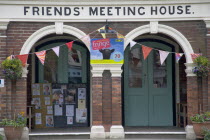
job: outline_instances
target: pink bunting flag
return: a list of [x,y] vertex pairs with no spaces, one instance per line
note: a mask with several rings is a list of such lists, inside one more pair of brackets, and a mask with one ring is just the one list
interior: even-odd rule
[[44,51],[36,52],[35,53],[38,58],[39,58],[40,62],[44,65],[46,53],[46,50],[42,50]]
[[130,50],[134,45],[138,42],[136,42],[132,40],[130,42]]
[[178,62],[183,55],[183,53],[175,53],[176,60],[177,64]]
[[52,49],[59,58],[59,54],[60,46],[59,46],[52,48]]
[[144,46],[143,44],[142,46],[142,50],[144,58],[144,61],[150,53],[152,49],[152,48]]
[[73,44],[74,41],[73,41],[66,43],[66,44],[69,50],[72,50]]
[[90,47],[90,37],[91,36],[87,35],[82,38],[80,39],[88,46],[86,47]]
[[161,66],[167,57],[169,53],[170,52],[164,51],[159,50],[159,51]]
[[23,67],[26,66],[28,58],[28,54],[25,54],[21,55],[16,55],[16,56],[22,63]]
[[195,53],[190,55],[192,56],[191,57],[194,62],[194,59],[202,55],[201,53]]

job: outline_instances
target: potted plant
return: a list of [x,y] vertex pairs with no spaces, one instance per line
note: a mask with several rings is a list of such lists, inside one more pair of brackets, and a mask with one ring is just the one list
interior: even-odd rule
[[23,129],[26,125],[27,120],[25,116],[24,117],[24,112],[22,112],[20,113],[12,119],[2,119],[2,122],[1,120],[0,125],[4,127],[5,137],[6,135],[7,140],[20,140],[20,139],[22,135]]
[[210,68],[209,69],[210,64],[208,58],[204,56],[198,56],[198,57],[194,59],[194,62],[197,66],[192,69],[194,70],[192,70],[194,74],[195,74],[199,77],[204,77],[208,76],[208,75]]
[[190,118],[191,122],[192,120],[193,128],[198,139],[199,138],[203,138],[204,136],[205,135],[201,132],[203,131],[202,128],[205,128],[203,127],[210,129],[210,112],[206,112],[202,114],[197,114],[191,117]]
[[22,74],[22,62],[18,59],[5,59],[1,64],[2,69],[3,67],[3,73],[5,76],[5,78],[7,78],[11,80],[16,80],[20,78],[21,78]]

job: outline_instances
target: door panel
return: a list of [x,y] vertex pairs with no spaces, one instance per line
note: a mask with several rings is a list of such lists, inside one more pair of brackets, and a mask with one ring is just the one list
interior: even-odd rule
[[[147,41],[140,43],[153,48],[154,48],[148,56],[146,60],[141,59],[143,58],[142,52],[139,57],[142,61],[141,72],[136,69],[133,70],[139,71],[134,74],[130,72],[132,69],[130,63],[135,63],[136,61],[132,59],[129,55],[133,55],[132,52],[133,50],[135,53],[138,47],[141,53],[141,48],[138,44],[134,46],[131,51],[126,49],[125,54],[125,78],[124,87],[125,95],[124,93],[125,121],[125,125],[128,126],[173,126],[173,119],[172,96],[172,56],[170,53],[162,66],[160,63],[159,52],[154,49],[158,49],[167,51],[171,51],[171,48],[164,44],[158,42]],[[132,78],[134,82],[138,82],[137,77],[141,77],[141,84],[136,83],[136,84],[132,84]],[[132,87],[131,85],[136,85]],[[129,80],[125,79],[129,78]]]

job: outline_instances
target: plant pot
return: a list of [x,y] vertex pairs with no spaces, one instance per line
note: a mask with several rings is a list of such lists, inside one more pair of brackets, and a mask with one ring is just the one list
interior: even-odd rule
[[193,123],[193,128],[197,138],[202,138],[205,136],[201,133],[203,132],[203,128],[205,127],[209,129],[210,129],[210,122],[206,122],[200,123],[193,122],[192,125]]
[[8,140],[20,140],[22,135],[23,129],[23,127],[19,127],[9,126],[5,126],[4,129],[5,135],[7,139]]

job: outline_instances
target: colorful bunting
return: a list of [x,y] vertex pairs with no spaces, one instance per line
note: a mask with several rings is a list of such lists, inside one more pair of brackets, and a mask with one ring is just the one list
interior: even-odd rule
[[90,37],[91,36],[87,35],[82,38],[80,39],[88,46],[86,47],[90,47]]
[[118,33],[117,34],[117,38],[125,38],[122,34]]
[[194,62],[195,57],[196,59],[197,57],[203,55],[200,53],[193,53],[195,54],[191,54],[191,57]]
[[[104,26],[98,29],[99,34],[100,32],[100,30],[105,30],[105,26]],[[102,36],[105,40],[106,36],[106,33],[101,33]]]
[[59,46],[52,48],[52,49],[59,58],[59,56],[60,46]]
[[21,55],[16,55],[16,56],[22,63],[23,67],[26,66],[28,58],[28,54],[25,54]]
[[130,42],[130,50],[134,45],[138,42],[136,42],[132,40]]
[[6,58],[6,59],[10,60],[15,58],[15,56],[13,55],[11,55]]
[[142,46],[142,50],[144,58],[145,60],[151,51],[152,49],[152,48],[144,46],[143,44]]
[[66,43],[66,44],[69,50],[72,50],[73,44],[74,41],[73,41]]
[[44,65],[46,53],[46,50],[42,50],[44,51],[36,52],[35,53],[38,58],[39,58],[40,62]]
[[164,51],[159,50],[159,51],[161,66],[167,57],[169,53],[170,52]]
[[176,60],[177,64],[178,62],[183,55],[183,53],[175,53]]

